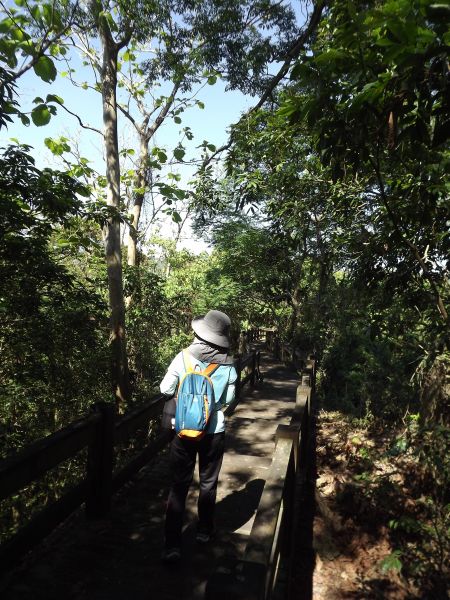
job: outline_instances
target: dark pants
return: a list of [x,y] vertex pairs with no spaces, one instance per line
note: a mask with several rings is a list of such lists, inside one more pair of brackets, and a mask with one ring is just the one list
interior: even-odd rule
[[198,502],[198,516],[199,520],[198,531],[208,533],[212,532],[214,525],[214,514],[218,479],[224,452],[224,433],[218,433],[204,436],[200,441],[196,441],[180,438],[177,434],[172,441],[170,451],[170,461],[173,477],[173,484],[169,494],[166,516],[165,529],[165,540],[166,548],[177,547],[181,545],[181,536],[186,497],[193,477],[197,454],[199,458],[199,465],[200,487]]

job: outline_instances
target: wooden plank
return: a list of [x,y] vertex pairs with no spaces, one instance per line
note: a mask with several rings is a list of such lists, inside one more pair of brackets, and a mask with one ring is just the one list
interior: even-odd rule
[[279,439],[276,446],[269,472],[258,508],[245,555],[246,560],[263,564],[269,566],[277,529],[277,524],[281,509],[287,471],[292,451],[292,439]]
[[89,444],[94,434],[96,425],[102,417],[97,414],[92,414],[71,424],[67,427],[32,444],[14,456],[4,460],[0,464],[0,500],[7,497],[41,476],[46,472],[68,458],[72,457],[79,451]]
[[249,562],[232,558],[222,558],[215,571],[208,579],[205,591],[204,600],[263,600],[265,591],[266,571],[264,565]]
[[87,465],[87,477],[89,484],[89,491],[86,500],[86,516],[92,519],[104,517],[110,511],[112,490],[111,484],[112,480],[114,440],[114,431],[115,409],[114,405],[105,403],[97,403],[96,408],[103,417],[96,427],[96,433],[89,447]]
[[241,377],[242,373],[241,360],[239,357],[235,362],[234,364],[237,374],[237,378],[235,384],[235,398],[239,400],[241,393]]
[[298,385],[296,393],[296,401],[293,416],[290,424],[298,423],[302,423],[305,418],[308,418],[310,412],[311,386]]
[[167,445],[172,438],[172,432],[164,432],[146,446],[144,450],[131,460],[122,468],[118,472],[113,475],[112,482],[112,490],[116,491],[123,485],[130,480],[132,476],[136,474],[139,470],[147,464],[150,459],[157,455],[158,452]]
[[296,421],[292,420],[289,425],[284,425],[282,424],[278,425],[275,436],[277,443],[279,439],[291,440],[292,442],[294,465],[296,469],[298,462],[298,456],[300,443],[300,439],[301,425]]
[[247,366],[252,363],[253,359],[253,353],[251,353],[246,355],[240,359],[240,364],[241,370]]
[[252,373],[249,373],[241,380],[240,385],[241,388],[245,385],[250,381],[252,377]]
[[40,542],[54,529],[85,501],[87,486],[87,482],[83,481],[63,495],[60,499],[45,508],[16,534],[9,540],[4,543],[0,548],[0,571],[5,571],[12,567],[17,560],[28,551]]
[[115,434],[114,438],[116,444],[125,442],[126,441],[140,428],[148,425],[148,421],[152,418],[158,417],[162,411],[162,407],[165,401],[165,397],[160,395],[150,401],[146,404],[131,411],[118,420],[115,429]]

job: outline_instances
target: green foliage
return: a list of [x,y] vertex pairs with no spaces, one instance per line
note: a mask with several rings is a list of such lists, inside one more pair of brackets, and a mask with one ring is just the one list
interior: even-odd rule
[[445,569],[449,559],[450,538],[449,534],[450,516],[450,508],[448,492],[450,484],[450,436],[448,428],[441,425],[421,426],[417,417],[412,416],[407,423],[405,434],[397,442],[402,441],[402,446],[406,445],[403,457],[399,456],[396,460],[399,465],[408,456],[408,472],[404,475],[414,502],[409,501],[409,506],[388,523],[392,531],[391,535],[403,559],[403,574],[412,580],[427,595],[438,598],[445,597],[448,580]]
[[161,276],[155,272],[150,261],[146,261],[138,267],[127,267],[124,274],[125,296],[131,298],[127,313],[128,348],[129,352],[130,368],[135,374],[136,389],[142,395],[142,387],[149,389],[155,388],[165,364],[161,364],[159,342],[165,339],[170,329],[169,313],[167,309],[167,299],[164,292],[164,282]]
[[449,89],[444,65],[448,63],[448,48],[442,39],[448,30],[448,21],[433,17],[429,0],[413,2],[379,2],[372,6],[355,2],[334,2],[310,56],[304,55],[292,72],[293,85],[279,112],[292,123],[301,122],[311,133],[314,146],[323,164],[329,165],[333,178],[345,183],[362,179],[366,187],[352,207],[368,220],[361,224],[365,232],[364,272],[391,278],[393,286],[413,286],[428,298],[428,303],[437,303],[442,320],[447,321],[448,284],[446,277],[446,259],[449,249],[446,173],[448,169]]
[[269,0],[257,2],[247,0],[239,2],[225,2],[221,0],[195,1],[188,4],[174,0],[168,3],[152,5],[151,23],[154,28],[152,35],[159,35],[164,42],[155,47],[155,57],[143,66],[149,82],[153,83],[162,80],[179,81],[183,92],[190,90],[193,84],[203,81],[212,86],[222,74],[227,80],[229,87],[254,94],[264,88],[267,79],[266,65],[281,54],[298,36],[294,12],[290,6]]
[[[75,280],[61,263],[59,254],[53,252],[49,244],[55,230],[64,230],[75,216],[81,214],[81,203],[77,195],[82,186],[66,174],[46,169],[38,170],[24,147],[9,147],[0,159],[0,177],[5,184],[0,195],[2,218],[0,225],[0,264],[1,278],[0,309],[3,324],[1,336],[2,353],[0,402],[1,420],[5,431],[1,450],[2,454],[57,429],[85,411],[91,402],[108,394],[106,373],[107,357],[103,349],[104,305],[96,293],[87,290]],[[94,355],[96,369],[91,368]]]

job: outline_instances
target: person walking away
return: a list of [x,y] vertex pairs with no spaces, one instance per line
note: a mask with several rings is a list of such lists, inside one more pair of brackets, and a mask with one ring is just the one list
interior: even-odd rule
[[168,498],[165,525],[165,545],[162,557],[163,561],[173,563],[181,559],[181,537],[186,498],[191,484],[198,454],[200,486],[198,501],[198,524],[196,538],[198,543],[208,543],[214,532],[214,516],[218,479],[224,454],[225,420],[222,409],[234,400],[237,376],[233,358],[229,355],[231,319],[224,313],[216,310],[210,310],[206,315],[194,318],[192,322],[192,328],[195,334],[193,343],[185,350],[177,354],[171,363],[160,385],[161,393],[171,397],[183,388],[190,373],[194,373],[203,386],[203,396],[206,405],[206,388],[212,383],[212,390],[207,391],[210,397],[210,408],[206,407],[206,415],[204,429],[200,426],[200,432],[184,428],[182,413],[185,394],[180,395],[177,400],[177,414],[173,420],[176,433],[171,443],[169,459],[172,473],[172,485]]

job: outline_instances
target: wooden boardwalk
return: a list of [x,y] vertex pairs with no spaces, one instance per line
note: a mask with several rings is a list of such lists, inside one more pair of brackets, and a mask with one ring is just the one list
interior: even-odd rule
[[81,511],[61,526],[13,572],[0,583],[0,597],[4,600],[149,600],[189,600],[202,598],[208,576],[213,572],[218,560],[242,556],[264,485],[274,447],[274,434],[278,425],[288,423],[292,414],[298,374],[263,353],[262,360],[263,383],[253,390],[246,388],[240,403],[227,419],[226,453],[220,479],[217,502],[217,537],[210,543],[201,547],[195,542],[197,485],[193,485],[190,491],[183,537],[183,557],[180,565],[171,567],[162,565],[160,558],[163,542],[163,525],[166,500],[170,483],[166,452],[144,469],[114,497],[110,518],[101,522],[87,523]]

